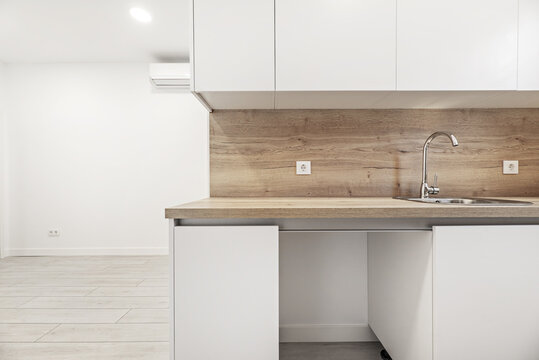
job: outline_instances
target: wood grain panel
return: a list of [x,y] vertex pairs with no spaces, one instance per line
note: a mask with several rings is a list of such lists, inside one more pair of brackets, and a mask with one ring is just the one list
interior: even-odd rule
[[[332,197],[328,198],[318,197],[314,198],[302,197],[212,197],[176,206],[170,207],[165,210],[165,218],[176,219],[198,219],[257,218],[262,219],[281,218],[296,219],[300,218],[309,219],[317,219],[388,218],[420,218],[424,219],[433,218],[506,218],[534,218],[533,224],[539,220],[539,197],[527,197],[501,198],[514,200],[532,202],[532,205],[524,206],[479,206],[452,204],[432,204],[395,199],[387,197]],[[143,282],[140,286],[148,286]]]
[[[461,144],[453,149],[446,138],[438,138],[431,144],[429,160],[430,182],[435,172],[439,175],[440,196],[539,196],[539,109],[451,109],[445,110],[264,110],[218,111],[210,113],[210,152],[211,196],[260,196],[340,197],[381,196],[404,196],[417,195],[420,189],[422,148],[425,139],[435,131],[453,132]],[[502,175],[502,160],[520,160],[520,175]],[[295,160],[310,160],[312,164],[312,175],[295,175]]]

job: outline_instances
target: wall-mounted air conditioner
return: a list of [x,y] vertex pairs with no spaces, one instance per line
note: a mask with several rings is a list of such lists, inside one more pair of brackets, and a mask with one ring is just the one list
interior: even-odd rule
[[150,79],[153,85],[157,88],[169,88],[189,90],[191,81],[190,64],[188,63],[155,63],[149,65]]

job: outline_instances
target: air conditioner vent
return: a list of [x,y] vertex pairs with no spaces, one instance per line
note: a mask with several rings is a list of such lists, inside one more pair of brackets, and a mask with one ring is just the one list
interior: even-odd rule
[[150,79],[153,85],[157,88],[172,88],[189,90],[191,82],[190,69],[190,63],[156,63],[150,65],[149,69],[150,73]]

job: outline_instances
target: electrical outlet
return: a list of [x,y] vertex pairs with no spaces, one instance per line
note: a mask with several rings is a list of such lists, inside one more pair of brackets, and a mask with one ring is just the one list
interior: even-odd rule
[[519,172],[519,161],[517,160],[504,160],[503,163],[503,174],[518,174]]
[[310,175],[311,173],[311,162],[309,161],[296,161],[296,174],[299,175]]
[[59,237],[60,235],[60,231],[57,229],[52,229],[48,230],[48,236],[51,237]]

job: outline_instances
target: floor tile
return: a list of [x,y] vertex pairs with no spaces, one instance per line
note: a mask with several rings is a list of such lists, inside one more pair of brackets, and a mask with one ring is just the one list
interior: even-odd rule
[[[122,309],[127,308],[131,309],[142,308],[149,309],[168,308],[168,297],[133,297],[124,296],[122,297],[36,297],[22,305],[21,308],[42,309],[118,309]],[[0,302],[1,305],[1,297]]]
[[144,264],[149,261],[150,257],[124,256],[89,256],[87,257],[83,256],[78,257],[65,257],[59,258],[53,263],[58,264],[62,264],[66,265],[73,264],[77,265],[84,264],[100,265],[102,264],[110,266],[116,264]]
[[16,278],[0,278],[0,287],[9,286],[13,286],[17,285],[21,283],[21,280]]
[[124,316],[117,323],[168,323],[170,318],[170,311],[167,309],[132,309]]
[[168,342],[135,343],[129,342],[127,343],[45,343],[0,344],[0,359],[5,360],[136,360],[168,360]]
[[33,283],[38,282],[48,282],[58,280],[68,280],[72,279],[91,280],[116,280],[121,281],[124,279],[140,279],[140,281],[147,278],[150,279],[167,279],[168,277],[165,273],[144,271],[136,271],[124,272],[117,270],[111,271],[107,270],[91,271],[85,271],[81,272],[75,271],[52,271],[15,272],[4,272],[0,270],[0,280],[5,279],[5,280],[16,279],[19,281],[29,278],[33,280]]
[[48,279],[40,279],[36,278],[36,279],[19,280],[11,285],[18,286],[23,286],[60,287],[67,287],[71,286],[80,287],[89,287],[122,286],[136,286],[142,283],[144,279],[107,279],[77,278]]
[[44,257],[36,256],[28,256],[26,257],[23,256],[19,257],[9,257],[1,259],[0,265],[28,264],[32,265],[39,264],[43,264],[43,265],[52,263],[57,258],[53,257],[49,257],[43,256]]
[[[98,288],[94,287],[29,287],[14,286],[10,287],[0,287],[0,296],[68,296],[84,296],[88,294],[92,291]],[[130,287],[135,289],[135,287]]]
[[76,264],[69,265],[47,264],[42,265],[40,264],[18,264],[5,267],[0,267],[0,274],[9,274],[14,275],[28,273],[58,273],[62,272],[66,273],[82,273],[99,271],[104,270],[109,266],[105,264],[101,265],[83,264],[76,265]]
[[168,287],[101,287],[97,288],[86,296],[169,296],[169,291]]
[[[135,360],[168,360],[169,320],[170,312],[168,308],[168,256],[71,256],[67,257],[13,257],[0,260],[0,360]],[[150,286],[138,286],[144,283]]]
[[134,342],[165,342],[169,340],[169,329],[168,324],[129,324],[63,324],[53,330],[39,340],[39,342]]
[[35,297],[28,297],[10,296],[8,297],[4,296],[0,296],[0,309],[11,308],[17,308],[33,299]]
[[114,323],[127,313],[129,309],[3,309],[0,312],[0,323],[40,323],[44,324],[57,323]]
[[57,324],[0,324],[0,343],[9,342],[33,342],[35,341],[59,325]]
[[359,343],[355,343],[290,343],[280,344],[280,360],[380,360],[380,352],[383,348],[379,342],[365,342]]
[[137,286],[146,287],[160,287],[169,286],[169,280],[167,279],[146,279]]
[[163,274],[168,272],[169,268],[168,264],[147,263],[142,265],[113,265],[109,266],[104,270],[111,271],[123,271],[121,272],[138,271],[158,272]]

